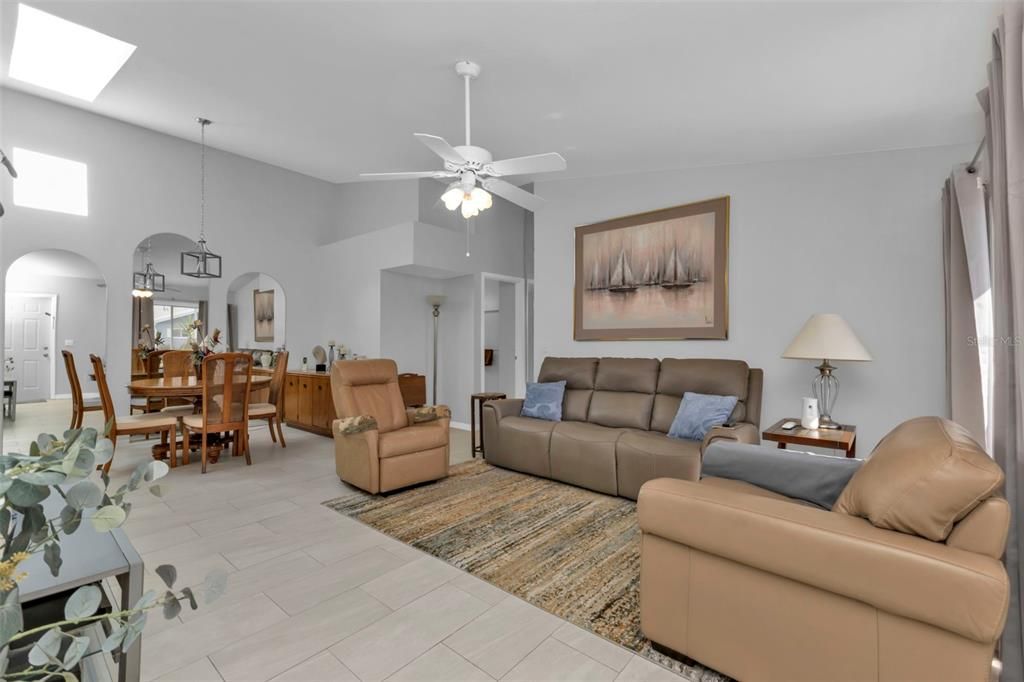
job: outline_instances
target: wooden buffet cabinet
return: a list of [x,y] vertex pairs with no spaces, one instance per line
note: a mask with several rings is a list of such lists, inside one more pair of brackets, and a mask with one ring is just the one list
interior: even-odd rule
[[284,392],[285,423],[290,426],[327,436],[331,436],[332,423],[336,416],[331,393],[330,374],[326,372],[291,370],[286,373]]
[[[284,399],[285,423],[289,426],[332,437],[332,422],[337,418],[332,397],[329,372],[289,370],[285,376]],[[403,401],[407,407],[418,407],[426,402],[425,376],[416,374],[401,374],[398,379],[403,397]]]

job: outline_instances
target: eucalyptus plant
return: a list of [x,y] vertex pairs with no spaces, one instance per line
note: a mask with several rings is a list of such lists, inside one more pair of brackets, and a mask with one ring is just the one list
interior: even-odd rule
[[[53,577],[59,576],[62,563],[61,538],[77,532],[108,532],[123,525],[131,510],[130,494],[144,488],[157,497],[163,495],[157,481],[167,474],[170,468],[161,461],[145,461],[135,469],[127,483],[112,487],[109,475],[95,470],[110,460],[114,452],[111,441],[90,428],[65,431],[61,439],[45,433],[31,444],[29,454],[0,454],[0,532],[3,544],[0,568],[0,681],[58,679],[77,681],[76,671],[83,657],[104,651],[118,656],[140,637],[150,612],[158,609],[166,619],[178,616],[184,603],[196,610],[199,599],[209,603],[225,590],[226,573],[211,573],[196,594],[191,587],[175,589],[176,571],[172,565],[159,565],[155,570],[167,589],[147,592],[130,608],[101,613],[102,592],[96,585],[85,585],[73,592],[66,602],[62,620],[25,630],[18,585],[26,576],[22,564],[33,555],[40,552]],[[89,638],[76,631],[86,625],[103,621],[105,638],[100,649],[89,653]],[[42,502],[53,495],[59,496],[61,510],[57,516],[48,517]],[[28,650],[27,657],[14,655]]]

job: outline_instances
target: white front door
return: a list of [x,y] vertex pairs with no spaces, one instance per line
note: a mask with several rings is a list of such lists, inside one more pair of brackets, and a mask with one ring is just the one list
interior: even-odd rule
[[6,309],[4,355],[5,363],[13,357],[14,373],[5,373],[5,378],[18,380],[17,397],[19,403],[41,401],[51,398],[50,377],[51,366],[50,347],[53,319],[51,315],[52,300],[50,296],[10,293],[5,298]]

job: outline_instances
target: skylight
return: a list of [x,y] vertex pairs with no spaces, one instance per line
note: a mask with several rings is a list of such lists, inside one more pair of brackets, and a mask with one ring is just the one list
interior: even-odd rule
[[11,78],[92,102],[120,69],[137,47],[130,44],[23,4],[19,4],[16,29],[8,74]]
[[13,151],[13,159],[19,175],[13,182],[13,202],[18,206],[67,213],[82,216],[88,216],[88,197],[87,164],[16,147]]

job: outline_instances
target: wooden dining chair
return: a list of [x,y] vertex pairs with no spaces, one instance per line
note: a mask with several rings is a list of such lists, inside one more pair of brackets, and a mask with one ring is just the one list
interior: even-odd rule
[[[161,443],[165,445],[169,444],[169,466],[175,466],[177,459],[176,429],[177,425],[176,418],[155,413],[117,417],[110,393],[102,360],[97,355],[90,355],[96,382],[98,387],[105,420],[110,425],[107,437],[112,441],[115,452],[119,436],[146,435],[157,433],[161,434]],[[104,472],[109,472],[112,459],[103,466]]]
[[209,441],[212,434],[232,433],[234,455],[244,454],[247,465],[251,465],[248,437],[248,413],[252,371],[252,356],[247,353],[220,353],[207,356],[202,363],[203,386],[202,393],[201,414],[186,416],[182,419],[185,442],[189,442],[191,432],[199,434],[202,474],[207,472]]
[[267,420],[272,442],[279,443],[282,448],[286,447],[282,426],[284,414],[284,386],[287,369],[288,351],[282,351],[277,354],[276,364],[270,385],[268,402],[250,404],[248,412],[249,419]]
[[[148,413],[159,412],[165,405],[164,399],[160,398],[155,398],[147,397],[140,400],[132,401],[129,406],[131,415],[138,411],[144,413]],[[154,350],[142,362],[147,378],[158,378],[161,374],[161,364],[162,356],[168,352],[167,350]]]
[[96,400],[84,401],[83,394],[73,355],[70,351],[61,350],[70,386],[72,401],[72,413],[70,429],[78,429],[82,428],[84,413],[91,411],[103,411],[102,401]]
[[[174,350],[163,353],[162,358],[162,377],[171,379],[176,378],[185,380],[194,373],[191,351],[183,350]],[[186,398],[168,398],[165,402],[165,406],[160,410],[162,414],[174,416],[179,419],[185,416],[195,413],[195,404],[193,400]]]

